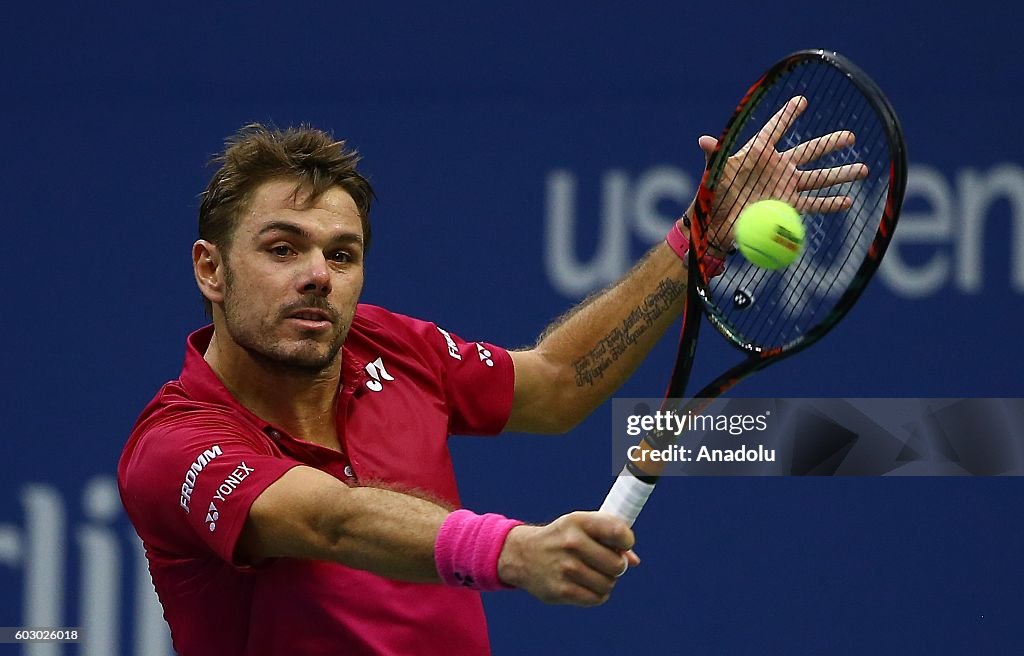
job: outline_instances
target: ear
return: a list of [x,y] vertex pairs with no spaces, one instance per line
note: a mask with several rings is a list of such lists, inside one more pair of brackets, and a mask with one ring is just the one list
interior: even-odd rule
[[192,254],[194,274],[200,291],[207,300],[214,304],[222,303],[224,298],[225,272],[223,258],[217,246],[205,240],[198,240],[193,244]]

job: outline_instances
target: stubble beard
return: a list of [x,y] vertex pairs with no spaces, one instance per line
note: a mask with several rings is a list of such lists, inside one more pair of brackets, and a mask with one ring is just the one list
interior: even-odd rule
[[[283,314],[273,317],[255,318],[247,317],[241,307],[244,303],[244,296],[232,293],[230,284],[225,287],[223,310],[226,327],[233,341],[255,360],[270,368],[306,375],[319,374],[332,367],[337,359],[348,333],[351,323],[351,317],[343,317],[337,312],[333,313],[336,318],[330,340],[325,344],[322,338],[312,333],[307,337],[284,337],[279,335],[285,321]],[[323,301],[310,300],[309,305],[315,307],[323,307]]]

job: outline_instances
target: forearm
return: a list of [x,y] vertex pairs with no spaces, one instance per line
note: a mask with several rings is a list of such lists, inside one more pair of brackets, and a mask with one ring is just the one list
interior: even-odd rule
[[385,489],[369,487],[351,488],[347,495],[345,512],[336,513],[321,533],[329,537],[325,544],[329,551],[330,559],[358,569],[363,569],[394,579],[418,582],[439,582],[434,556],[434,547],[439,528],[449,513],[449,509],[419,498]]
[[679,259],[665,244],[659,244],[618,284],[586,302],[547,332],[538,346],[547,356],[571,365],[576,396],[586,408],[592,409],[618,388],[635,369],[681,311],[686,283],[686,271]]
[[657,342],[681,311],[686,290],[686,270],[678,255],[662,242],[656,246],[617,284],[592,296],[555,322],[528,353],[515,354],[517,369],[516,403],[509,429],[548,431],[566,430],[584,418],[620,387]]
[[570,513],[543,527],[523,526],[499,515],[476,515],[468,511],[451,512],[449,508],[415,496],[377,487],[348,487],[330,475],[310,467],[294,467],[260,494],[252,505],[235,554],[241,562],[255,563],[265,558],[286,557],[332,561],[394,579],[493,590],[508,585],[519,587],[548,602],[593,605],[606,600],[624,563],[636,565],[639,561],[630,550],[635,540],[628,526],[613,516],[598,512]]
[[348,487],[328,474],[308,467],[295,467],[264,491],[253,503],[237,549],[240,560],[252,562],[275,557],[289,557],[331,561],[396,579],[419,582],[439,582],[434,559],[434,545],[438,530],[451,509],[414,496],[376,487]]

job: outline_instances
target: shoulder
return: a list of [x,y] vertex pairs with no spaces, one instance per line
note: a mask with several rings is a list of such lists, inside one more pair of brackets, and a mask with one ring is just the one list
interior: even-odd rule
[[440,363],[439,356],[442,352],[447,352],[448,346],[446,340],[447,333],[432,322],[397,313],[375,305],[359,304],[346,345],[366,357],[373,353],[388,352],[419,360],[435,366]]
[[395,331],[419,333],[428,328],[435,329],[436,324],[427,321],[391,311],[379,306],[367,304],[358,304],[353,324],[353,329],[357,328],[369,332],[391,332]]
[[181,470],[210,450],[217,451],[231,447],[247,452],[271,455],[273,450],[270,440],[230,409],[219,405],[189,399],[179,385],[173,382],[167,384],[143,412],[131,433],[118,462],[118,481],[123,491],[135,487],[147,487],[152,481],[164,479],[170,471]]

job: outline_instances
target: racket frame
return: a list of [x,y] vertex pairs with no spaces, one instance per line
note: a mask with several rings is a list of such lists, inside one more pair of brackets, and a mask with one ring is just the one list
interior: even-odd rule
[[[820,49],[797,51],[782,59],[765,72],[748,90],[725,127],[715,149],[711,153],[697,193],[693,219],[688,221],[690,229],[687,293],[677,354],[661,411],[697,412],[748,376],[772,363],[796,354],[821,339],[847,314],[863,292],[884,256],[896,226],[906,187],[906,151],[902,128],[891,105],[875,82],[847,58],[837,53]],[[708,249],[707,230],[718,185],[730,152],[760,98],[778,78],[799,66],[814,61],[823,61],[842,72],[858,89],[882,121],[890,153],[889,183],[882,217],[866,256],[846,289],[830,312],[810,330],[781,346],[764,348],[742,339],[711,311],[708,299],[710,274],[704,257]],[[746,357],[707,384],[679,409],[690,376],[703,314]],[[601,509],[620,516],[631,525],[635,520],[658,480],[663,463],[640,458],[646,469],[631,460],[618,476]],[[664,449],[678,438],[668,432],[650,432],[640,442],[641,451]]]

